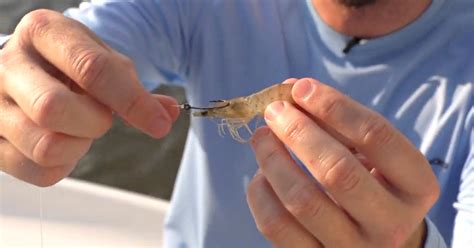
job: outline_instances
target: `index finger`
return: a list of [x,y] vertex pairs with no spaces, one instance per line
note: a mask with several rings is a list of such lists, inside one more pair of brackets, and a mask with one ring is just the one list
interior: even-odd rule
[[332,127],[349,140],[371,163],[397,190],[413,195],[433,195],[431,191],[436,183],[436,179],[424,156],[418,151],[416,147],[383,117],[330,87],[311,79],[302,79],[295,83],[292,92],[294,101],[314,117]]
[[89,94],[105,105],[109,107],[130,124],[155,137],[161,137],[168,133],[171,127],[171,118],[163,106],[142,86],[137,77],[133,63],[126,57],[110,49],[85,26],[58,13],[43,10],[31,13],[23,22],[26,29],[27,41],[31,41],[31,47],[52,64],[73,80]]

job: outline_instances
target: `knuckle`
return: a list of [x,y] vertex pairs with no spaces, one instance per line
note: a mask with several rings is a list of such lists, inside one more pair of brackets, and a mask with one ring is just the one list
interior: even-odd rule
[[133,61],[128,57],[125,56],[121,54],[117,55],[120,67],[126,71],[133,71],[135,69],[135,65]]
[[288,193],[286,197],[285,206],[290,213],[294,216],[299,219],[317,219],[320,215],[322,211],[323,203],[317,196],[314,185],[310,184],[304,185],[296,185],[288,191]]
[[376,145],[383,146],[391,143],[395,137],[395,133],[388,122],[383,119],[384,118],[376,114],[365,121],[362,125],[360,131],[362,144],[367,145]]
[[65,114],[66,108],[66,100],[64,96],[60,93],[52,90],[48,90],[41,93],[36,96],[32,103],[32,109],[33,113],[32,118],[38,125],[45,127],[50,127],[54,123],[62,120]]
[[283,131],[284,138],[285,136],[289,142],[293,144],[298,143],[304,140],[306,137],[308,133],[307,128],[307,126],[304,119],[300,117],[289,122],[284,128]]
[[267,239],[272,240],[276,240],[282,237],[285,233],[289,225],[289,220],[288,216],[283,213],[282,213],[268,217],[257,224],[257,228]]
[[136,94],[131,100],[126,103],[125,104],[124,109],[124,113],[126,118],[131,118],[134,114],[138,112],[136,111],[143,108],[140,106],[144,106],[146,103],[147,97],[144,96],[140,94]]
[[38,142],[34,145],[33,149],[32,154],[34,161],[42,165],[55,165],[55,159],[60,155],[61,151],[60,146],[61,148],[60,142],[60,138],[57,134],[53,133],[46,133],[39,138]]
[[107,53],[85,46],[78,46],[70,50],[70,58],[73,74],[76,75],[76,79],[81,86],[87,91],[91,91],[99,87],[103,83],[105,76],[105,71],[109,63],[110,59],[109,55]]
[[350,160],[345,156],[341,154],[333,154],[321,160],[321,166],[326,169],[323,178],[322,182],[326,187],[331,189],[335,189],[339,191],[348,192],[353,190],[360,184],[361,180],[360,176],[356,171],[356,166],[350,164]]
[[47,31],[51,23],[51,16],[53,12],[49,10],[43,9],[39,9],[30,12],[24,16],[20,22],[19,27],[22,32],[26,32],[28,36],[32,37],[37,36],[43,36]]
[[337,114],[341,112],[341,111],[347,103],[347,99],[341,95],[340,94],[332,93],[328,93],[326,96],[321,99],[320,100],[318,110],[319,108],[319,117],[324,120],[330,120],[334,119]]

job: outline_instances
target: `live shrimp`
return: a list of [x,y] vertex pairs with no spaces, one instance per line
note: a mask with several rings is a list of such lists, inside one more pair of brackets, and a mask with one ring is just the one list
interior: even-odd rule
[[292,84],[277,84],[264,89],[251,95],[238,97],[227,100],[219,100],[209,101],[214,104],[212,106],[203,108],[199,107],[193,107],[188,104],[183,104],[179,107],[186,110],[200,110],[193,113],[193,117],[198,117],[217,118],[222,119],[218,125],[218,130],[220,135],[224,135],[226,126],[233,139],[242,143],[248,142],[240,135],[239,131],[242,127],[251,134],[253,133],[247,124],[257,116],[263,116],[266,107],[271,103],[275,101],[286,101],[293,104],[294,102],[291,94]]

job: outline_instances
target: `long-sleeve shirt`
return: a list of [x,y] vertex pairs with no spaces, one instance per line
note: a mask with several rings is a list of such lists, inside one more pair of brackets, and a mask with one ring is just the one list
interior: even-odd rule
[[[225,99],[248,94],[291,77],[312,77],[332,86],[381,114],[395,126],[426,156],[441,185],[442,194],[427,216],[430,222],[426,247],[442,246],[443,242],[439,232],[447,243],[457,247],[468,247],[474,243],[474,134],[473,130],[474,34],[474,0],[434,0],[427,10],[412,23],[400,30],[379,38],[363,40],[346,54],[341,51],[352,38],[336,32],[324,23],[308,1],[198,0],[161,0],[93,1],[76,9],[68,10],[67,15],[84,23],[109,44],[132,59],[144,85],[151,89],[162,83],[175,83],[183,85],[192,104],[205,105],[208,100]],[[193,118],[172,200],[171,209],[166,224],[165,233],[166,247],[265,247],[270,246],[257,230],[246,202],[246,189],[257,168],[254,155],[249,146],[238,143],[228,137],[220,138],[214,121]]]

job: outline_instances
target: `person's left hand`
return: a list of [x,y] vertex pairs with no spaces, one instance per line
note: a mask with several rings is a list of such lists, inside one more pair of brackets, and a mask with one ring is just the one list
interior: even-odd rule
[[[436,178],[424,156],[398,131],[383,117],[333,89],[312,79],[295,80],[292,91],[293,97],[299,108],[285,102],[273,102],[266,110],[265,119],[269,127],[259,128],[253,138],[252,143],[260,169],[249,185],[247,199],[259,231],[276,247],[398,247],[402,246],[417,247],[422,246],[426,230],[423,220],[427,212],[437,199],[440,190]],[[285,145],[301,160],[320,185],[302,171],[291,157]]]

